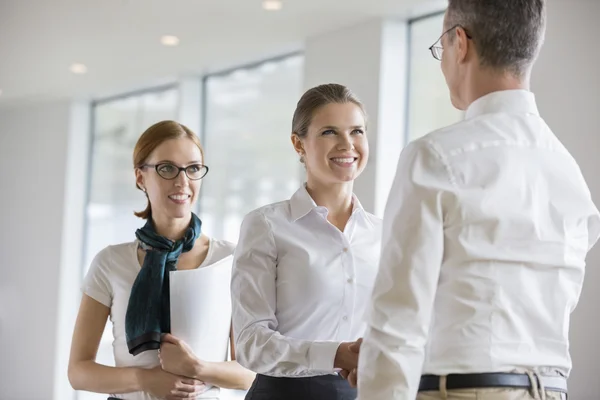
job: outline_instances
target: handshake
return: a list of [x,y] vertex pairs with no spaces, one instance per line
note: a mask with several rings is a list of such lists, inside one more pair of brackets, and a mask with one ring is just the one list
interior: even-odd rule
[[341,369],[340,375],[349,382],[352,387],[357,387],[357,376],[358,358],[362,340],[361,338],[354,342],[344,342],[340,344],[337,350],[334,362],[334,368]]

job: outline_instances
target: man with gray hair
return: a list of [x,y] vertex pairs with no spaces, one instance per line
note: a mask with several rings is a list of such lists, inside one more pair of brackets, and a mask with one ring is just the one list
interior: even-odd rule
[[[449,0],[441,37],[429,50],[440,63],[455,107],[466,112],[462,122],[434,132],[408,145],[403,151],[385,211],[380,269],[368,317],[369,327],[360,348],[358,378],[359,400],[470,399],[489,400],[566,399],[566,380],[571,368],[568,338],[570,315],[578,301],[583,283],[586,255],[600,235],[600,217],[577,163],[541,118],[533,95],[529,90],[531,69],[543,41],[545,26],[545,5],[543,0]],[[357,378],[353,371],[348,379]]]

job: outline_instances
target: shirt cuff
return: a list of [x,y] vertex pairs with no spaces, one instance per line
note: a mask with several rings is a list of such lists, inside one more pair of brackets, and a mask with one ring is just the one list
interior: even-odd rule
[[309,362],[310,364],[309,369],[327,372],[334,372],[334,363],[337,350],[340,345],[340,342],[320,341],[312,343],[309,349]]

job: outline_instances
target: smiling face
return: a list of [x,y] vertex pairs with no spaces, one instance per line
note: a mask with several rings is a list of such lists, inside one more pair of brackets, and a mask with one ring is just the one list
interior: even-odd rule
[[[176,168],[184,168],[189,167],[187,173],[193,177],[203,163],[202,154],[198,146],[190,139],[186,137],[179,138],[166,140],[156,147],[144,163],[146,166],[142,168],[136,168],[136,182],[139,187],[146,192],[152,209],[153,218],[161,220],[183,218],[188,218],[197,200],[202,180],[190,180],[184,171],[180,171],[175,179],[164,179],[177,173]],[[158,164],[158,172],[154,166]]]
[[361,174],[367,164],[369,153],[369,148],[366,134],[365,117],[361,108],[353,102],[329,103],[317,109],[313,115],[305,136],[292,135],[292,139],[295,149],[302,157],[306,166],[308,182],[318,182],[325,185],[351,182]]

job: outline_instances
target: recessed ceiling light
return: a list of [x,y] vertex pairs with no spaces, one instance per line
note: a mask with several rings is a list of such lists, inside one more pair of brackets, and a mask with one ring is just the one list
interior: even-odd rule
[[166,46],[176,46],[178,45],[180,41],[178,37],[177,36],[169,35],[165,35],[161,37],[161,43]]
[[87,67],[83,64],[79,63],[75,63],[70,66],[70,71],[75,74],[85,74],[87,71]]
[[264,10],[273,11],[280,10],[282,7],[282,1],[280,0],[263,0],[262,5]]

